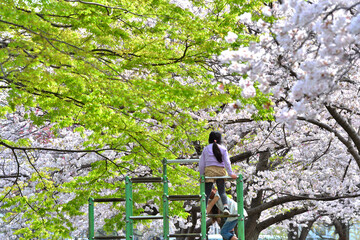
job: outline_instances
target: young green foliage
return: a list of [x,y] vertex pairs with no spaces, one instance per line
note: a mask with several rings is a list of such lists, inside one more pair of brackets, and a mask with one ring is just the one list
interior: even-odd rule
[[[64,214],[71,216],[81,215],[81,206],[86,205],[89,196],[95,196],[105,189],[114,189],[114,183],[107,180],[122,177],[142,165],[149,166],[155,175],[161,176],[161,159],[186,156],[195,152],[191,144],[206,135],[205,121],[197,121],[190,113],[230,103],[240,98],[240,89],[236,86],[228,85],[229,91],[222,93],[217,91],[213,81],[211,58],[230,46],[222,38],[230,31],[237,33],[246,42],[247,36],[242,36],[242,28],[237,25],[238,7],[243,6],[241,11],[249,11],[261,5],[262,1],[230,1],[226,0],[202,1],[192,1],[193,9],[183,8],[166,0],[146,1],[113,0],[93,1],[50,1],[46,0],[30,1],[9,0],[0,2],[0,35],[3,43],[0,50],[1,62],[1,81],[3,94],[7,93],[7,106],[0,106],[0,112],[2,116],[23,106],[28,112],[24,115],[38,125],[51,122],[55,133],[57,129],[76,126],[76,130],[86,136],[85,149],[92,150],[107,147],[126,154],[112,163],[106,160],[93,163],[91,172],[85,176],[80,176],[67,183],[55,184],[50,176],[36,177],[30,181],[38,181],[38,191],[31,200],[20,195],[6,200],[2,207],[14,206],[13,212],[29,210],[23,217],[30,219],[26,228],[19,229],[17,233],[28,239],[49,237],[48,232],[52,233],[51,237],[67,237],[73,229],[70,222],[64,218],[55,219],[50,213],[60,216]],[[196,175],[192,169],[177,167],[182,169],[181,173],[171,170],[168,177],[174,182],[172,191],[185,194],[196,190],[195,182],[189,187],[182,184]],[[143,195],[134,197],[142,204],[153,197],[154,191],[141,185],[137,190]],[[70,192],[76,195],[75,199],[63,205],[56,203],[57,194]],[[259,94],[259,99],[246,100],[257,104],[258,109],[267,102],[266,97]],[[117,183],[115,187],[123,197],[124,191],[123,183]],[[172,213],[181,215],[181,206],[175,205]],[[15,143],[20,146],[28,146],[30,141],[22,140]],[[270,116],[269,111],[263,110],[257,118]],[[28,209],[36,203],[38,209]],[[155,187],[157,196],[162,193]],[[124,224],[117,224],[118,229],[122,228]],[[0,196],[6,196],[7,188]],[[114,221],[109,221],[110,226],[115,225]],[[39,205],[42,198],[47,198]],[[113,219],[120,219],[119,214]]]

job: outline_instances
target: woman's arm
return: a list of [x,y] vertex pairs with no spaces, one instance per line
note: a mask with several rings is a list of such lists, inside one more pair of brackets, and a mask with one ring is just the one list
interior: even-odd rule
[[234,179],[237,179],[237,175],[233,173],[230,160],[228,154],[227,150],[224,147],[223,149],[223,153],[222,151],[223,157],[222,155],[224,164],[229,176]]
[[219,199],[219,196],[214,196],[214,197],[208,204],[206,210],[207,213],[210,213],[211,211],[211,210],[216,203]]

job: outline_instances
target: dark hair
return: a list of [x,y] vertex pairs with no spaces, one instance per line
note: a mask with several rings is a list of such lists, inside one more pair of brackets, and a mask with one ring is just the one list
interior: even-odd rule
[[[212,214],[219,214],[220,212],[219,208],[214,204],[213,207],[210,212]],[[213,217],[211,218],[212,222],[213,223],[217,222],[220,226],[221,219],[219,218]]]
[[219,147],[218,144],[221,144],[221,133],[216,131],[212,131],[209,135],[209,142],[210,144],[213,143],[213,145],[212,149],[215,156],[218,162],[222,163],[222,155]]

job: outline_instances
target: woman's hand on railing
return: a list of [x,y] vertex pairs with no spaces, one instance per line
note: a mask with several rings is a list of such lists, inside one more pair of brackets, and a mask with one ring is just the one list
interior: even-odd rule
[[238,176],[235,174],[231,174],[230,177],[234,179],[237,179]]

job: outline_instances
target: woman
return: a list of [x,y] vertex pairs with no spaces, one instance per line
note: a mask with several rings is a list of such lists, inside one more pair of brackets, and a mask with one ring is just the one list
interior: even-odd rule
[[[212,131],[209,136],[208,144],[204,149],[200,158],[199,165],[199,169],[200,175],[205,175],[205,177],[226,176],[226,171],[231,178],[236,179],[237,175],[233,173],[227,151],[221,144],[221,132]],[[219,193],[221,199],[224,206],[224,214],[229,214],[229,210],[225,190],[225,183],[224,179],[216,179],[216,183]],[[206,203],[208,202],[209,196],[213,186],[215,179],[206,179],[205,187],[206,199]]]

